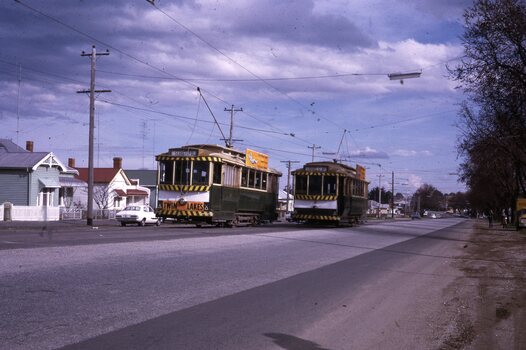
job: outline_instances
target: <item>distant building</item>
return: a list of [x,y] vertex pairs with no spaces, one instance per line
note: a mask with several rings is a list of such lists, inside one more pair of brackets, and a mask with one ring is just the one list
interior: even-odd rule
[[[66,205],[72,201],[72,188],[80,184],[74,177],[78,171],[65,165],[51,152],[33,152],[33,141],[26,141],[26,149],[21,148],[10,140],[0,138],[0,204],[7,202],[13,204],[16,214],[11,217],[15,220],[58,220],[58,207]],[[21,210],[21,206],[28,207],[25,212]]]

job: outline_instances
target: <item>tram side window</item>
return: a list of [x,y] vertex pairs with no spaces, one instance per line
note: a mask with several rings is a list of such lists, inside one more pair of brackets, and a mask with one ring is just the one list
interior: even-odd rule
[[160,164],[160,178],[159,180],[161,184],[173,184],[173,174],[174,170],[173,161],[161,161]]
[[262,173],[259,171],[255,171],[255,180],[254,187],[258,189],[262,188],[261,187],[261,183]]
[[262,173],[262,184],[261,188],[264,190],[267,190],[267,180],[268,174],[266,173]]
[[324,179],[324,194],[327,195],[336,195],[337,193],[337,176],[325,176]]
[[309,177],[308,194],[311,195],[321,195],[322,191],[322,176],[320,175],[310,175]]
[[254,188],[254,181],[255,175],[253,170],[248,170],[248,187]]
[[295,194],[307,194],[307,188],[308,180],[307,182],[308,177],[305,175],[296,175],[295,178]]
[[241,187],[248,187],[248,170],[247,168],[243,168],[241,174]]
[[222,172],[222,164],[220,163],[213,163],[213,183],[216,184],[221,184]]
[[191,167],[191,161],[187,160],[178,160],[176,161],[175,162],[175,184],[182,185],[189,185],[190,183]]
[[225,186],[234,187],[239,187],[239,168],[235,168],[237,167],[231,165],[225,164],[224,167],[224,174],[223,183]]
[[365,195],[365,183],[361,181],[355,180],[353,182],[353,193],[351,193],[355,196],[359,196],[364,197]]

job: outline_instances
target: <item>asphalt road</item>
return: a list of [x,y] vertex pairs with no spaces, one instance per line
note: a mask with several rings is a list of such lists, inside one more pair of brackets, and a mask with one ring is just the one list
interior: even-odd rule
[[447,260],[454,259],[462,242],[459,233],[467,224],[460,219],[432,220],[393,222],[350,228],[326,229],[288,225],[228,230],[212,228],[197,229],[168,226],[139,228],[107,227],[96,230],[39,229],[35,231],[1,232],[0,269],[1,306],[0,311],[0,345],[2,349],[50,349],[64,346],[75,349],[308,349],[391,348],[426,348],[434,336],[432,327],[427,327],[427,315],[438,310],[441,290],[456,276],[447,273]]

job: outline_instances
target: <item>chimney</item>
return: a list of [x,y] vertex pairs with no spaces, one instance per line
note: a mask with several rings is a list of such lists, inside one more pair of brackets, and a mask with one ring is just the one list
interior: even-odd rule
[[75,168],[75,158],[68,158],[68,167],[73,168]]
[[116,169],[122,169],[122,158],[120,157],[114,157],[113,160],[113,168]]
[[26,150],[30,152],[33,152],[33,148],[34,144],[33,141],[26,141]]

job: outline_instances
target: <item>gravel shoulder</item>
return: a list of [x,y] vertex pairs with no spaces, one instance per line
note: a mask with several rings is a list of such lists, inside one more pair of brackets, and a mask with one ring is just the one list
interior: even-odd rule
[[526,234],[496,226],[489,228],[486,221],[472,221],[473,227],[463,248],[463,253],[460,258],[453,261],[452,266],[462,272],[462,276],[455,279],[443,292],[445,311],[440,318],[443,322],[448,319],[442,326],[444,331],[438,345],[438,349],[526,349],[526,269]]

